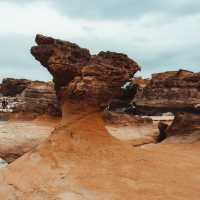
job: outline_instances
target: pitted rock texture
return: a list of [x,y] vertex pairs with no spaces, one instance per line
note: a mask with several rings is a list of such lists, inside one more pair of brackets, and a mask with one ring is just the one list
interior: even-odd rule
[[121,95],[121,86],[128,80],[130,75],[135,74],[140,68],[138,64],[127,56],[128,55],[118,53],[110,52],[101,52],[96,55],[91,56],[89,50],[82,48],[75,44],[47,37],[40,35],[36,35],[36,43],[39,45],[34,47],[31,50],[32,55],[45,67],[49,70],[49,72],[53,75],[54,79],[55,86],[59,99],[84,100],[85,102],[97,105],[106,104],[115,96]]
[[22,93],[23,91],[31,82],[30,80],[22,79],[6,78],[4,79],[3,79],[0,90],[0,93],[4,96],[9,96],[13,97]]
[[168,72],[164,73],[154,74],[150,83],[144,88],[138,92],[133,101],[138,108],[148,109],[152,109],[162,111],[172,112],[181,111],[197,111],[200,104],[200,73],[195,73],[183,70]]

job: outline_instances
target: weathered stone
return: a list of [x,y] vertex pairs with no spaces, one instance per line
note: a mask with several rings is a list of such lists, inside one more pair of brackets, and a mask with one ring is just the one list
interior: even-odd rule
[[167,134],[168,136],[175,135],[187,135],[195,133],[199,133],[200,135],[200,113],[196,113],[182,112],[183,113],[179,112],[181,113],[176,113],[175,118],[172,124],[167,129]]
[[123,54],[110,52],[100,52],[99,54],[92,56],[90,55],[89,50],[82,48],[75,44],[39,35],[36,35],[36,43],[39,45],[32,48],[31,52],[36,59],[39,60],[42,65],[47,68],[54,77],[55,87],[57,92],[60,99],[68,99],[75,100],[75,99],[87,102],[92,104],[105,106],[112,98],[121,94],[121,86],[129,79],[129,75],[133,74],[139,70],[138,64]]
[[17,112],[29,112],[37,114],[48,114],[52,116],[60,116],[61,114],[60,107],[59,107],[53,83],[49,82],[36,81],[32,81],[24,79],[4,79],[2,83],[1,91],[3,95],[5,95],[1,98],[0,99],[0,104],[4,97],[5,96],[6,100],[8,103],[8,108],[12,111],[16,113]]
[[0,90],[0,93],[4,96],[11,96],[13,97],[22,93],[23,91],[31,82],[30,80],[22,79],[17,79],[9,78],[5,78],[7,79],[3,79]]
[[152,110],[162,112],[191,111],[195,111],[200,103],[200,73],[195,73],[183,70],[168,72],[156,74],[153,75],[150,83],[144,88],[138,92],[133,101],[138,109],[145,110]]
[[54,87],[52,83],[47,83],[41,82],[37,81],[39,82],[33,82],[23,91],[22,96],[25,103],[24,104],[22,110],[25,112],[29,112],[41,114],[48,114],[52,116],[59,116],[62,114],[61,113],[56,96],[55,92],[53,87]]

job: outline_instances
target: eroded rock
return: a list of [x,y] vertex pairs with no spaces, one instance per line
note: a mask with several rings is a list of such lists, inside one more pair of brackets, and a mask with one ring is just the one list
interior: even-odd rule
[[57,99],[53,84],[52,83],[38,82],[40,81],[36,82],[32,82],[23,92],[22,95],[24,102],[24,104],[22,109],[24,112],[28,112],[42,114],[47,114],[53,116],[61,116],[61,113],[59,105]]
[[194,73],[189,71],[183,70],[174,71],[156,74],[152,75],[152,79],[148,85],[141,90],[138,91],[133,101],[138,109],[142,112],[157,113],[171,112],[175,114],[175,118],[172,124],[167,130],[166,136],[181,134],[191,134],[199,131],[200,118],[199,102],[200,104],[200,73]]
[[5,78],[7,79],[3,79],[0,90],[0,93],[4,96],[9,96],[14,97],[21,94],[23,91],[31,82],[30,80],[22,79],[17,79],[9,78]]
[[145,110],[149,110],[153,112],[161,112],[159,113],[166,112],[189,111],[193,111],[197,110],[197,106],[200,102],[200,73],[195,73],[188,71],[182,70],[178,70],[180,71],[175,71],[156,74],[153,75],[150,83],[146,87],[139,91],[133,100],[138,109]]
[[182,112],[183,113],[179,112],[181,113],[176,113],[175,118],[172,124],[171,125],[167,130],[167,132],[168,136],[175,135],[187,135],[195,133],[199,133],[200,135],[200,113],[196,113]]
[[[35,39],[40,46],[32,48],[32,52],[40,62],[52,72],[56,85],[57,93],[62,104],[63,120],[61,126],[55,129],[47,141],[38,147],[14,162],[6,169],[0,173],[0,199],[24,199],[28,200],[39,199],[68,199],[72,200],[83,199],[89,199],[98,200],[107,199],[111,200],[126,199],[152,199],[156,197],[163,199],[177,199],[177,193],[180,199],[199,199],[199,180],[196,175],[199,174],[199,144],[191,156],[188,156],[188,152],[184,149],[177,149],[177,147],[171,146],[162,148],[158,145],[157,149],[135,149],[131,146],[111,136],[105,128],[105,124],[101,116],[101,103],[106,103],[119,94],[119,89],[130,73],[134,73],[139,68],[134,65],[118,65],[100,62],[93,64],[91,57],[86,65],[63,65],[51,62],[55,55],[63,48],[65,53],[71,55],[71,47],[67,53],[63,42],[46,37],[39,36]],[[113,84],[104,72],[110,73]],[[63,80],[59,82],[59,76]],[[64,72],[59,75],[59,71]],[[186,175],[188,179],[185,181]]]
[[[52,116],[61,116],[61,112],[60,107],[58,103],[53,83],[49,82],[36,81],[32,81],[24,79],[4,79],[2,83],[1,89],[0,91],[3,95],[4,96],[0,98],[0,102],[5,99],[8,103],[8,107],[7,105],[8,110],[5,110],[5,112],[24,113],[31,113],[34,115],[39,115],[46,114]],[[1,105],[0,103],[0,107],[1,109]]]
[[73,100],[83,101],[98,105],[103,103],[104,107],[112,98],[121,94],[121,90],[120,87],[129,79],[129,75],[133,74],[139,70],[138,64],[129,58],[124,54],[117,53],[111,52],[101,52],[97,55],[91,56],[89,50],[82,48],[75,44],[39,35],[36,35],[36,43],[39,45],[32,48],[31,52],[36,59],[39,60],[42,65],[47,68],[54,78],[55,87],[59,97],[62,100],[66,98]]

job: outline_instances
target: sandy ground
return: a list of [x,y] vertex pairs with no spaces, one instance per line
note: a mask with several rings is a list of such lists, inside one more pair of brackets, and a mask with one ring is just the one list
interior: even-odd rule
[[[134,147],[125,141],[127,137],[120,141],[112,137],[108,134],[103,126],[103,122],[94,116],[92,116],[88,119],[84,119],[70,127],[62,127],[55,130],[50,139],[34,150],[26,154],[0,171],[0,199],[9,200],[94,200],[164,200],[168,199],[173,200],[199,200],[200,194],[200,161],[199,157],[200,145],[200,140],[190,140],[184,139],[184,143],[178,138],[171,138],[159,144],[152,144],[136,147]],[[127,138],[132,139],[129,133]]]

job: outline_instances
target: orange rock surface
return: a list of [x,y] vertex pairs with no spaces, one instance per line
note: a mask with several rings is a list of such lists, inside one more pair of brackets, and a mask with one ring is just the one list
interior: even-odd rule
[[[106,95],[113,91],[118,90],[127,75],[132,72],[133,68],[125,65],[119,65],[114,62],[103,63],[99,62],[98,70],[102,70],[102,73],[87,75],[81,74],[80,78],[76,78],[76,71],[73,76],[68,75],[62,86],[59,83],[58,77],[54,76],[56,82],[58,93],[62,103],[63,119],[59,127],[55,129],[49,139],[41,145],[14,162],[5,169],[0,172],[0,199],[41,200],[82,200],[86,199],[97,200],[128,200],[134,199],[138,200],[155,199],[163,200],[167,199],[174,200],[199,199],[200,168],[199,151],[199,144],[176,146],[169,144],[160,145],[143,148],[134,148],[124,141],[123,142],[109,135],[105,128],[105,125],[101,117],[101,107],[99,103],[103,101],[108,101],[117,93],[112,93],[112,95]],[[50,49],[57,53],[53,46],[58,44],[60,49],[60,41],[49,38],[40,37],[36,39],[40,49],[40,44],[45,45],[45,48]],[[104,72],[110,72],[115,87],[111,86],[110,80],[104,77]],[[74,66],[67,64],[65,69],[69,74]],[[42,46],[43,51],[39,51],[41,57],[45,56],[49,58]],[[86,82],[88,77],[97,82],[92,85],[93,81]],[[116,63],[124,59],[124,55],[119,60],[114,57]],[[45,65],[48,63],[49,59],[41,61]],[[59,69],[56,62],[55,69],[55,74]],[[85,96],[78,92],[84,91]],[[37,52],[34,49],[34,55],[37,56]],[[54,69],[47,65],[49,70]],[[51,52],[51,57],[56,54]],[[70,84],[71,80],[76,85]],[[125,72],[120,75],[121,71]],[[65,80],[64,77],[60,80]]]

